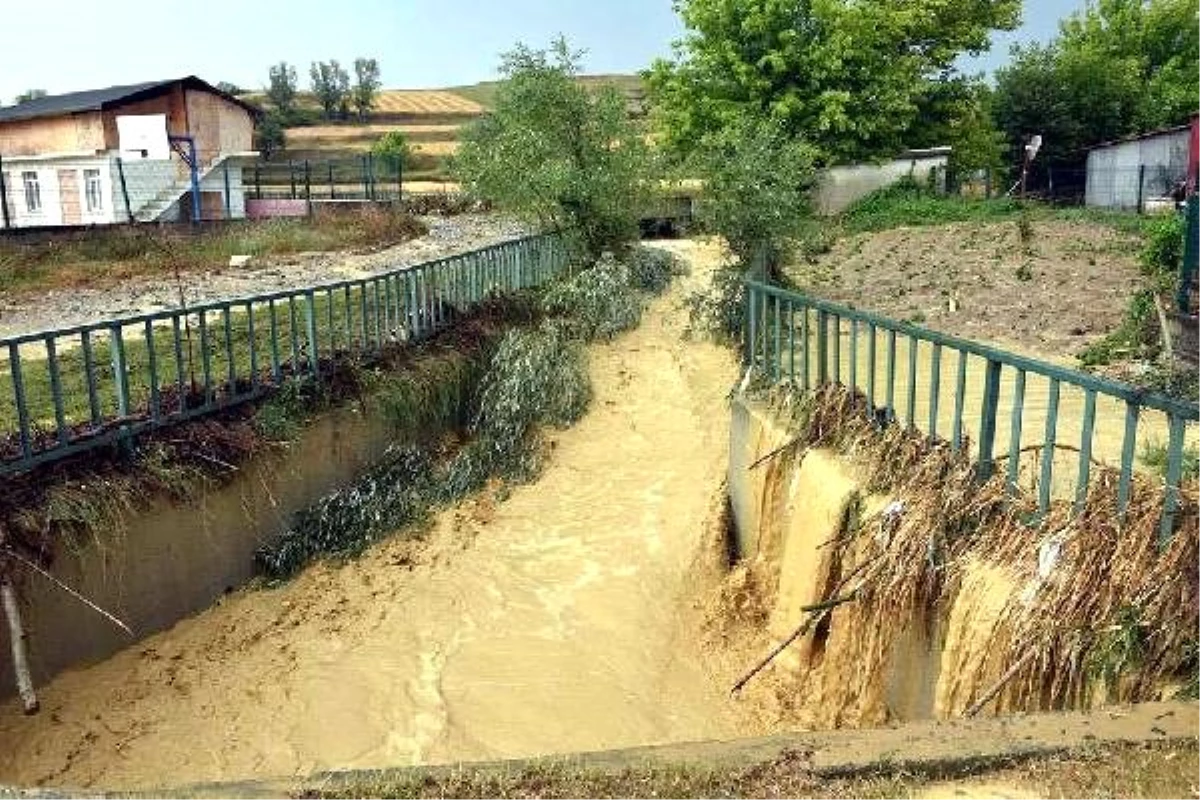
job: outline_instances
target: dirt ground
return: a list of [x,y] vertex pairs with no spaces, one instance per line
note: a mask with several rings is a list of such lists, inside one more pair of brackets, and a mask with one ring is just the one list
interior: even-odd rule
[[[513,220],[493,214],[467,214],[450,217],[422,217],[430,232],[424,236],[379,251],[358,253],[304,253],[293,256],[253,259],[246,267],[229,267],[203,272],[181,272],[182,293],[189,304],[307,286],[320,282],[355,278],[487,246],[526,234],[529,229]],[[99,288],[77,287],[66,290],[7,293],[0,287],[0,338],[38,330],[82,324],[121,315],[155,312],[179,306],[180,284],[157,276],[130,279],[118,285]]]
[[[41,689],[42,713],[27,719],[10,703],[0,708],[0,782],[128,789],[236,778],[300,775],[327,768],[370,767],[574,752],[667,741],[729,738],[744,732],[726,695],[705,671],[688,600],[698,589],[687,580],[713,521],[710,499],[721,492],[730,419],[723,399],[736,377],[735,357],[728,349],[680,338],[685,321],[679,285],[649,308],[639,329],[590,351],[595,394],[590,412],[575,428],[555,434],[549,468],[535,485],[518,487],[504,500],[488,495],[438,514],[426,543],[389,541],[348,563],[317,565],[280,589],[239,591],[217,606],[92,667],[68,672]],[[677,243],[701,267],[679,284],[703,281],[715,250]]]
[[983,341],[1071,365],[1078,351],[1118,327],[1131,294],[1142,286],[1136,263],[1138,240],[1102,225],[1082,221],[1034,221],[1025,242],[1016,221],[982,224],[975,222],[857,234],[840,240],[814,263],[791,267],[788,275],[818,296],[977,341]]

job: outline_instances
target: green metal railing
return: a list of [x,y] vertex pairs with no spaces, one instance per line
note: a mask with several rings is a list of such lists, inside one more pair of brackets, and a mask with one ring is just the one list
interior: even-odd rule
[[140,432],[215,412],[262,396],[291,376],[319,376],[335,359],[351,354],[369,355],[392,343],[421,339],[451,324],[456,314],[492,293],[538,285],[561,273],[567,264],[567,249],[557,235],[541,235],[512,241],[410,267],[399,268],[365,278],[340,281],[75,326],[0,338],[0,436],[0,475],[14,473],[82,451],[129,439]]
[[[1093,464],[1119,463],[1116,514],[1124,514],[1129,502],[1139,446],[1165,450],[1165,494],[1159,536],[1165,541],[1175,528],[1186,443],[1194,438],[1200,407],[1178,399],[775,287],[759,280],[753,270],[746,277],[745,361],[774,382],[789,382],[806,391],[834,382],[862,392],[881,419],[919,429],[929,436],[947,435],[956,451],[970,444],[968,431],[975,435],[973,456],[981,479],[990,478],[1003,464],[1007,485],[1016,493],[1027,479],[1044,515],[1054,497],[1066,494],[1080,511],[1088,495]],[[1032,454],[1038,463],[1023,470],[1023,456]],[[996,451],[1007,433],[1007,452]]]

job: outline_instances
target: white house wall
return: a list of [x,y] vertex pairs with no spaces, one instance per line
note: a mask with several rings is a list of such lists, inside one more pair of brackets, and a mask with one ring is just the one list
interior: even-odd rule
[[[114,183],[108,157],[65,157],[28,159],[12,158],[5,159],[3,165],[9,208],[9,222],[12,227],[58,226],[66,224],[63,211],[63,189],[60,185],[59,171],[75,171],[77,199],[80,215],[79,224],[108,224],[114,220],[115,207],[122,203],[114,192]],[[97,169],[100,173],[102,208],[95,212],[88,212],[86,200],[86,183],[83,172],[87,169]],[[26,206],[23,173],[31,170],[38,174],[41,203],[41,213],[30,213]]]

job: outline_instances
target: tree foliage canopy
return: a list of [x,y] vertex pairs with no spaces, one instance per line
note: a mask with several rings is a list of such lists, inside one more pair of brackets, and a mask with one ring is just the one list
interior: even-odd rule
[[520,45],[504,55],[501,69],[506,78],[497,91],[493,112],[472,124],[465,133],[453,167],[460,179],[477,196],[547,227],[568,231],[592,257],[608,249],[619,248],[636,237],[646,153],[642,138],[629,121],[624,96],[609,87],[592,93],[577,82],[578,56],[559,38],[548,52]]
[[958,54],[986,50],[991,30],[1015,28],[1019,18],[1020,0],[786,0],[679,0],[676,5],[690,33],[676,47],[675,61],[658,60],[646,76],[666,144],[678,152],[689,152],[709,133],[746,114],[766,114],[789,133],[807,138],[827,161],[853,160],[889,154],[907,144],[904,139],[919,114],[929,83],[947,76]]
[[357,58],[354,63],[355,75],[356,79],[352,94],[353,105],[360,120],[365,120],[374,104],[376,97],[381,86],[380,71],[377,59],[371,58]]
[[814,182],[816,149],[801,140],[788,135],[778,122],[759,117],[746,117],[704,136],[692,159],[696,171],[705,181],[705,192],[698,198],[697,215],[709,230],[722,236],[741,264],[747,267],[758,252],[774,262],[788,240],[810,216],[810,191]]
[[273,106],[283,115],[289,114],[294,108],[297,89],[297,76],[295,68],[286,62],[281,62],[269,68],[269,82],[266,91],[267,97]]
[[350,82],[349,75],[336,59],[328,62],[313,62],[310,67],[311,88],[327,119],[347,116],[350,102]]
[[1197,27],[1198,0],[1099,0],[1062,22],[1058,38],[1048,44],[1014,48],[1012,65],[998,71],[995,104],[996,121],[1015,148],[1035,132],[1044,136],[1043,158],[1050,163],[1078,162],[1087,146],[1132,133],[1183,122],[1197,110],[1197,66],[1200,61],[1200,32]]

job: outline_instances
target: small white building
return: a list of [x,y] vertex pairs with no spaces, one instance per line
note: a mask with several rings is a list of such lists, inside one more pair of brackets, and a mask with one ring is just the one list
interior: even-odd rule
[[1085,204],[1090,207],[1143,210],[1150,204],[1172,204],[1172,197],[1188,179],[1190,142],[1194,134],[1194,123],[1149,132],[1113,142],[1102,143],[1089,150],[1086,167]]
[[85,225],[138,221],[238,218],[246,216],[241,164],[258,155],[251,150],[256,108],[194,77],[43,97],[0,110],[0,228]]

